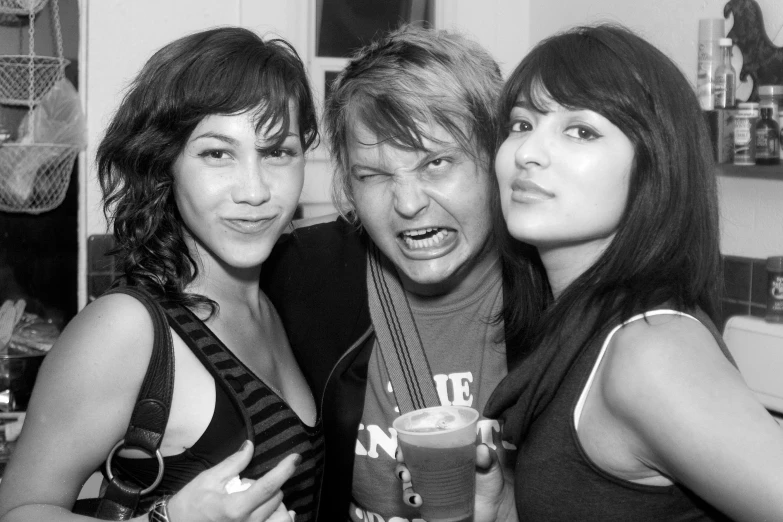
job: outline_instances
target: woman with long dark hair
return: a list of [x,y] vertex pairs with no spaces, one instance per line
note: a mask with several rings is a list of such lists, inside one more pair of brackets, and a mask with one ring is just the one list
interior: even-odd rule
[[[120,292],[99,297],[74,318],[47,356],[39,374],[20,439],[0,485],[0,512],[3,522],[22,520],[86,520],[70,512],[83,483],[113,452],[115,473],[131,486],[148,489],[133,520],[199,521],[204,520],[290,521],[292,509],[298,521],[314,519],[323,446],[315,403],[292,353],[277,312],[259,287],[260,267],[293,217],[303,184],[305,153],[317,138],[316,116],[305,70],[295,50],[283,40],[264,40],[247,29],[226,27],[188,35],[162,48],[144,66],[114,115],[96,156],[107,216],[114,229],[116,267],[122,275],[120,283],[157,300],[168,316],[174,352],[174,380],[170,411],[160,447],[165,470],[158,485],[159,460],[121,443],[151,358],[153,338],[170,335],[166,324],[157,332],[143,302]],[[226,487],[237,482],[245,483],[246,492]]]
[[[725,520],[783,520],[783,437],[777,424],[745,384],[716,329],[721,270],[717,190],[710,142],[693,88],[670,59],[638,35],[615,25],[576,28],[542,41],[522,61],[506,83],[501,99],[501,112],[508,121],[495,161],[504,218],[511,236],[536,249],[551,291],[537,329],[523,329],[507,324],[526,357],[498,387],[484,414],[505,418],[505,433],[519,448],[515,474],[515,497],[520,518],[527,520]],[[522,300],[508,299],[507,318],[537,312],[517,309]]]

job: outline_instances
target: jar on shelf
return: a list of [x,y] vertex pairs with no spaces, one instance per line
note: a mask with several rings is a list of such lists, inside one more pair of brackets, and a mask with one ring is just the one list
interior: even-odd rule
[[733,158],[733,164],[744,166],[755,165],[755,143],[754,128],[759,116],[759,104],[754,102],[742,102],[737,105],[737,111],[734,119],[733,142],[734,149]]
[[[773,118],[777,121],[780,127],[783,128],[783,106],[783,85],[761,85],[758,89],[760,103],[767,103],[771,102],[774,106]],[[780,158],[783,159],[783,148],[779,147],[778,146]]]
[[783,256],[768,257],[766,265],[768,277],[767,298],[765,320],[769,322],[779,323],[783,322]]
[[780,163],[780,127],[777,118],[774,117],[774,105],[768,102],[760,103],[760,116],[756,124],[754,133],[756,153],[756,164],[761,165],[776,165]]

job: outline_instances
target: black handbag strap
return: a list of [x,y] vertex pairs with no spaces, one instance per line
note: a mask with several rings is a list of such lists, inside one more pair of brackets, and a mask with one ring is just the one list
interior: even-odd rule
[[[160,446],[169,416],[173,392],[174,376],[174,354],[171,334],[166,315],[159,303],[147,292],[137,287],[129,286],[115,286],[103,294],[124,293],[137,299],[145,306],[153,321],[154,335],[153,348],[149,364],[124,438],[115,445],[106,461],[106,471],[109,481],[102,498],[79,500],[74,508],[74,513],[87,514],[103,520],[126,520],[131,518],[137,510],[141,497],[156,488],[163,474],[163,459],[159,451]],[[113,473],[111,463],[114,454],[120,447],[131,447],[140,449],[151,456],[156,456],[159,464],[158,479],[144,489],[133,484],[129,484]]]
[[168,419],[172,400],[174,380],[174,354],[171,334],[165,313],[160,305],[146,292],[136,287],[126,286],[118,286],[105,293],[125,293],[138,299],[147,309],[153,321],[154,339],[150,362],[137,399],[125,437],[125,445],[139,448],[152,455],[159,449]]

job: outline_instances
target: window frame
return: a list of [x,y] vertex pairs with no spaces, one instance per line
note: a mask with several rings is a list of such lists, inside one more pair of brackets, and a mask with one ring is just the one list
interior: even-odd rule
[[[322,123],[322,115],[325,103],[325,96],[324,87],[326,75],[332,72],[339,72],[348,64],[348,58],[334,57],[321,57],[316,55],[317,39],[317,29],[318,1],[313,1],[308,9],[307,48],[307,65],[317,112],[319,116],[319,124]],[[438,0],[431,0],[433,4],[433,19],[432,24],[434,28],[440,28],[443,20],[449,18],[447,12],[449,2]],[[312,152],[314,159],[329,160],[327,147],[324,139]]]

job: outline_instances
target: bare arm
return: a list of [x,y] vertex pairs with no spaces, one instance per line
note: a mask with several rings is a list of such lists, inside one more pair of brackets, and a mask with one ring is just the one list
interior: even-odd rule
[[[46,358],[39,374],[18,444],[0,485],[0,522],[10,522],[95,520],[72,514],[70,510],[83,484],[95,469],[103,463],[111,448],[125,433],[135,401],[149,362],[153,341],[152,322],[143,306],[130,296],[112,295],[100,299],[86,308],[71,322]],[[294,473],[298,460],[296,455],[290,456],[243,492],[229,494],[225,488],[227,483],[248,465],[253,453],[252,444],[248,444],[216,466],[200,474],[170,500],[169,513],[173,521],[198,521],[205,520],[290,522],[290,517],[282,503],[281,485]],[[146,515],[132,519],[146,521]]]
[[79,520],[69,512],[83,484],[104,460],[112,447],[123,436],[150,357],[153,336],[151,320],[142,305],[129,296],[115,295],[102,298],[87,307],[69,324],[45,359],[38,376],[21,435],[0,486],[0,512],[3,521],[24,520]]
[[686,317],[650,325],[638,320],[635,327],[621,330],[613,347],[612,362],[604,382],[604,395],[608,407],[638,441],[638,459],[692,490],[705,500],[736,520],[783,520],[783,432],[746,385],[740,374],[722,354],[710,333],[700,324]]

